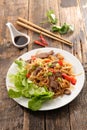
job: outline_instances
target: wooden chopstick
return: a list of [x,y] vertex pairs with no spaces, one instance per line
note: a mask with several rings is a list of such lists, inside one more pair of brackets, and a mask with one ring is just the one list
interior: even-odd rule
[[68,45],[72,46],[73,44],[69,41],[57,35],[56,35],[49,31],[41,27],[39,27],[39,26],[32,23],[31,22],[19,17],[17,21],[17,24],[21,26],[34,31],[38,33],[40,33],[55,40],[59,41]]
[[47,33],[57,38],[69,43],[72,44],[71,42],[57,35],[56,35],[53,33],[41,27],[39,27],[39,26],[32,23],[31,22],[19,17],[18,20],[31,26],[42,31]]

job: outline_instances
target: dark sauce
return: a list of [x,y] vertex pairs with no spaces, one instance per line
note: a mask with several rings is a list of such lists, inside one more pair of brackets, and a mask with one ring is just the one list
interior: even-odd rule
[[15,43],[18,45],[23,45],[27,43],[28,41],[27,37],[23,36],[16,36],[14,39]]

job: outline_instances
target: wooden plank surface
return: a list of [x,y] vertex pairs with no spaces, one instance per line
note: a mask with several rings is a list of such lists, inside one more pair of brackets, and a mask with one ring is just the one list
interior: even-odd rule
[[[40,46],[34,44],[34,40],[38,39],[39,35],[39,34],[36,33],[29,30],[25,30],[24,28],[20,27],[16,24],[16,21],[19,16],[28,20],[46,29],[50,30],[50,28],[49,24],[41,24],[45,19],[46,21],[46,14],[47,10],[53,9],[58,19],[58,25],[62,25],[65,22],[70,24],[74,24],[75,30],[73,34],[68,34],[61,37],[63,37],[70,40],[74,44],[72,48],[68,46],[46,37],[45,37],[48,42],[49,42],[49,46],[52,47],[61,48],[68,51],[73,54],[80,60],[84,67],[86,72],[87,72],[87,39],[86,40],[87,34],[87,18],[86,14],[87,10],[87,1],[85,0],[66,0],[68,1],[62,0],[54,0],[56,1],[48,0],[22,0],[15,1],[5,0],[1,0],[0,3],[0,19],[1,17],[0,24],[0,75],[1,73],[0,80],[0,130],[58,130],[86,130],[87,128],[87,92],[87,82],[86,80],[83,89],[78,97],[73,101],[70,104],[58,109],[50,111],[44,111],[46,112],[41,111],[33,112],[27,109],[22,107],[16,103],[16,102],[9,98],[7,92],[5,82],[6,74],[9,67],[14,60],[19,56],[28,51],[33,49],[40,48]],[[30,44],[26,47],[24,49],[20,50],[13,46],[10,35],[9,31],[5,25],[8,21],[13,23],[17,29],[29,35],[31,39]],[[87,79],[87,75],[86,73],[86,77]]]
[[[17,2],[15,1],[10,1],[6,0],[5,2],[4,0],[1,2],[0,0],[0,10],[2,10],[0,14],[1,15],[0,26],[0,75],[1,73],[0,80],[0,130],[22,130],[23,128],[24,112],[23,108],[16,103],[16,102],[9,98],[7,92],[5,82],[6,74],[8,69],[14,60],[19,56],[27,51],[27,48],[25,48],[22,50],[20,50],[14,47],[11,41],[9,30],[7,29],[5,24],[8,22],[12,22],[17,28],[26,33],[26,30],[22,29],[21,29],[17,26],[16,26],[15,22],[18,16],[18,15],[23,16],[26,18],[27,18],[28,14],[28,1],[22,1],[21,4],[19,0]],[[24,10],[26,7],[26,12],[24,12]]]

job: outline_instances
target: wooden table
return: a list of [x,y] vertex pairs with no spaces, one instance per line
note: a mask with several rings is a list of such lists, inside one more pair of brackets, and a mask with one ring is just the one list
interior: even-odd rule
[[[8,97],[5,80],[8,69],[14,60],[19,56],[26,52],[36,48],[40,48],[40,46],[33,43],[34,40],[38,39],[39,34],[29,30],[27,30],[21,27],[16,24],[16,21],[19,16],[26,19],[31,21],[32,22],[49,30],[50,26],[47,24],[41,25],[43,24],[39,24],[45,20],[46,20],[46,12],[51,9],[54,10],[55,14],[58,19],[58,25],[62,25],[65,22],[74,25],[75,29],[73,34],[69,34],[61,36],[73,42],[73,47],[69,47],[69,46],[58,42],[47,37],[46,36],[46,40],[49,42],[49,46],[52,47],[60,48],[68,51],[73,54],[80,60],[83,65],[86,73],[87,71],[87,18],[87,0],[33,0],[10,0],[1,0],[0,3],[0,130],[86,130],[87,128],[87,82],[85,79],[85,83],[83,88],[81,92],[77,98],[69,104],[61,108],[55,110],[47,111],[41,111],[33,112],[19,105],[14,101]],[[27,33],[30,37],[31,40],[29,45],[23,49],[21,51],[12,44],[10,34],[8,29],[5,24],[8,22],[12,22],[17,29],[22,32]]]

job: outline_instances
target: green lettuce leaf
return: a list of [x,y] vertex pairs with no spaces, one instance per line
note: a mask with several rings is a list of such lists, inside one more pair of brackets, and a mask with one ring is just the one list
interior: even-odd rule
[[21,96],[29,99],[30,101],[28,103],[28,107],[33,110],[39,110],[37,109],[41,108],[42,104],[46,101],[51,99],[53,97],[54,93],[49,91],[48,90],[46,86],[40,87],[33,83],[33,82],[26,78],[27,71],[25,65],[26,65],[24,61],[20,60],[18,61],[17,59],[15,63],[17,64],[18,68],[18,70],[16,74],[12,74],[9,76],[10,80],[14,85],[15,86],[15,90],[11,89],[9,89],[8,93],[9,97],[13,98],[17,98],[21,97]]
[[49,92],[45,93],[42,95],[35,96],[28,102],[28,106],[31,110],[36,111],[41,108],[42,104],[47,101],[51,99],[52,99],[52,98],[54,94],[53,92]]
[[25,65],[26,64],[24,60],[20,59],[19,60],[15,60],[15,64],[19,65],[18,66],[18,68],[22,69]]
[[12,89],[9,89],[8,94],[10,98],[18,98],[22,96],[22,95],[20,91],[16,91]]

